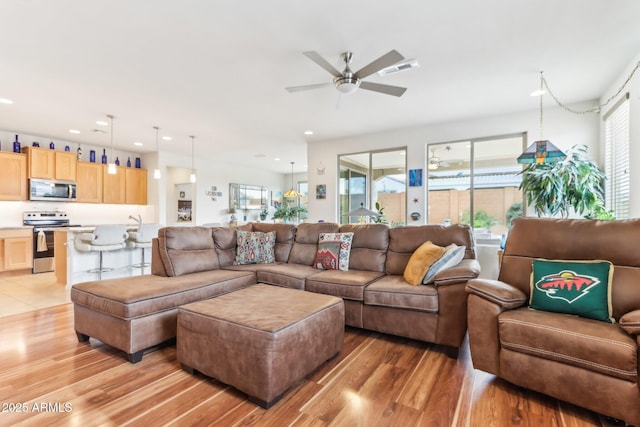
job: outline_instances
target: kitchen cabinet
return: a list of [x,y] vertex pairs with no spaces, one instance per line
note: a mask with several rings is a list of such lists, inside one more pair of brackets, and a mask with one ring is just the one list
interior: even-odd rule
[[77,201],[87,203],[103,203],[103,165],[101,164],[86,162],[77,162]]
[[146,169],[134,168],[125,168],[125,203],[130,204],[147,205],[147,179],[148,173]]
[[75,153],[51,150],[51,149],[32,147],[25,147],[21,150],[28,155],[28,178],[54,179],[72,181],[76,181],[76,166],[77,162]]
[[33,264],[33,232],[31,228],[22,228],[20,229],[8,229],[0,230],[0,271],[6,271],[32,268]]
[[108,165],[102,165],[103,187],[103,203],[114,204],[124,204],[126,199],[125,194],[125,184],[126,176],[124,167],[116,167],[117,173],[115,174],[108,174]]
[[27,155],[20,153],[4,152],[0,152],[0,200],[7,201],[20,201],[27,200],[28,196],[27,185]]

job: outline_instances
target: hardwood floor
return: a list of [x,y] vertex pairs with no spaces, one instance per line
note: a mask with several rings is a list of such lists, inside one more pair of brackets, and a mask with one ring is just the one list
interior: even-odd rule
[[349,328],[340,354],[297,384],[271,409],[265,410],[249,402],[245,395],[213,379],[184,372],[176,360],[175,346],[167,346],[148,352],[138,364],[130,364],[123,353],[92,339],[87,343],[78,343],[74,332],[72,304],[58,306],[0,318],[0,426],[83,426],[167,425],[174,426],[210,425],[221,426],[552,426],[569,427],[606,425],[595,413],[525,390],[472,368],[467,342],[463,345],[456,360],[447,357],[440,346]]

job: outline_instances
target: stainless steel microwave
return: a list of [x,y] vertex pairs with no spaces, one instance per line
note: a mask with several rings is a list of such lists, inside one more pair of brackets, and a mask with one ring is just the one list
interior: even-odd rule
[[50,180],[44,179],[30,179],[30,200],[35,201],[64,201],[68,202],[72,201],[76,201],[76,194],[77,186],[75,182],[69,181]]

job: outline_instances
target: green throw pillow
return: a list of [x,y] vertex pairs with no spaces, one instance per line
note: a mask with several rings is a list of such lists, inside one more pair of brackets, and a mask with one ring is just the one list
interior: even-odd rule
[[571,261],[534,259],[533,264],[533,270],[531,278],[530,307],[537,310],[565,313],[598,320],[613,323],[610,285],[614,268],[611,262],[602,260],[588,261]]

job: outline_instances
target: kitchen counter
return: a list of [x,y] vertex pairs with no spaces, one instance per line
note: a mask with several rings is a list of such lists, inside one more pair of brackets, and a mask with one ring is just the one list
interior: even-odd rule
[[[89,273],[88,270],[98,267],[99,259],[99,253],[78,251],[75,245],[75,237],[81,233],[91,233],[97,225],[86,225],[88,226],[65,227],[56,228],[54,234],[55,256],[55,271],[57,283],[69,287],[74,284],[87,281],[98,280],[98,273]],[[135,264],[142,262],[142,249],[127,247],[119,250],[104,252],[103,257],[103,265],[114,270],[102,273],[102,279],[107,279],[121,277],[127,277],[150,273],[150,265],[143,269],[131,267]],[[138,224],[127,224],[127,231],[137,231]],[[145,258],[148,262],[151,257],[150,251],[148,248]]]

